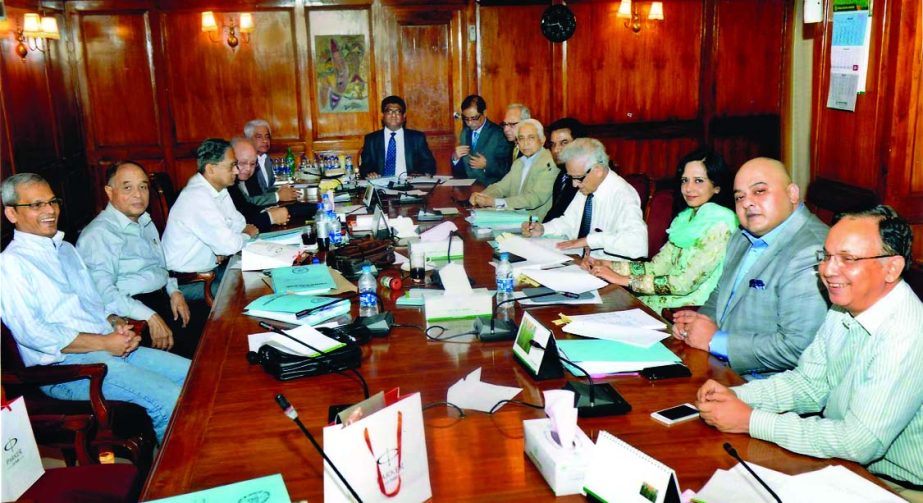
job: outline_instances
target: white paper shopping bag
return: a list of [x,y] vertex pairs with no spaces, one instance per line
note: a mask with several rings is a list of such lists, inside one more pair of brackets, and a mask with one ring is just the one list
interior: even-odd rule
[[21,396],[0,408],[0,418],[2,418],[2,431],[0,435],[3,449],[2,460],[2,501],[7,502],[16,500],[44,474],[39,453],[27,412],[24,400]]
[[[385,395],[386,407],[346,426],[339,424],[324,428],[324,451],[364,502],[386,501],[391,502],[422,502],[432,497],[430,481],[420,393],[398,398],[395,390]],[[324,501],[328,503],[354,501],[349,491],[332,469],[325,462],[324,479]]]

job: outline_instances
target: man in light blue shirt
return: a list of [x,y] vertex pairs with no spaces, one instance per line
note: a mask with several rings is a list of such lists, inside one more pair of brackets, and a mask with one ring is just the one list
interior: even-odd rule
[[156,228],[146,210],[149,202],[149,184],[147,174],[138,164],[131,162],[115,163],[107,169],[105,191],[110,203],[82,232],[77,242],[77,248],[109,312],[135,319],[148,321],[150,340],[142,343],[156,349],[173,350],[178,354],[189,358],[193,356],[209,308],[202,302],[192,302],[192,310],[179,289],[176,279],[169,277],[161,244]]
[[784,166],[778,161],[766,158],[757,158],[743,164],[735,177],[734,188],[736,211],[743,230],[729,240],[725,267],[717,287],[699,311],[683,310],[674,316],[674,335],[690,346],[707,351],[727,361],[734,370],[744,376],[777,372],[793,368],[805,347],[810,343],[823,320],[827,307],[817,275],[816,251],[822,247],[828,228],[801,204],[798,186],[792,182]]
[[[20,173],[4,180],[1,189],[5,216],[15,227],[13,240],[0,256],[0,272],[3,278],[3,287],[0,291],[0,316],[11,331],[26,366],[40,365],[104,363],[109,368],[103,383],[103,394],[110,399],[128,401],[143,406],[151,417],[158,440],[162,440],[189,368],[189,360],[163,351],[139,347],[140,337],[128,328],[120,318],[111,314],[96,290],[88,271],[74,247],[63,240],[64,233],[57,230],[61,202],[44,179],[32,173]],[[84,380],[42,387],[48,396],[68,400],[89,400],[88,382]]]

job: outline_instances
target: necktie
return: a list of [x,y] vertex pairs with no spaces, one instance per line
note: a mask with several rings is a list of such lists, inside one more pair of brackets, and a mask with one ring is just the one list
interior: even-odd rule
[[[271,163],[271,159],[266,156],[262,157],[263,163],[258,166],[259,168],[258,184],[262,192],[265,192],[268,187],[269,182],[264,170],[263,166],[266,163]],[[269,171],[272,172],[271,165]]]
[[512,155],[512,161],[515,162],[522,154],[518,147],[519,146],[515,147],[514,147]]
[[592,211],[593,193],[587,196],[577,238],[579,239],[584,238],[589,234],[592,217]]
[[389,177],[394,176],[396,169],[396,132],[391,132],[386,152],[385,166],[384,171],[384,176]]
[[472,134],[472,138],[470,147],[472,151],[475,149],[480,135],[479,131],[474,131]]

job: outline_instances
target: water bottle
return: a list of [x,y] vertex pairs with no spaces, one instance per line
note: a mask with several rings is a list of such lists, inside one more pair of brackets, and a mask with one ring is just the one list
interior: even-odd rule
[[359,317],[367,317],[377,315],[379,311],[377,293],[377,284],[375,279],[371,272],[371,265],[364,265],[362,269],[362,274],[359,279],[358,286],[360,304]]
[[324,204],[325,202],[325,210],[333,212],[335,209],[334,193],[333,190],[329,190],[325,195]]
[[498,303],[512,298],[513,286],[513,274],[512,267],[509,261],[509,257],[508,253],[504,252],[500,254],[500,261],[496,268],[496,280],[497,286],[496,299]]
[[330,244],[338,246],[342,244],[340,239],[341,229],[340,222],[336,214],[332,211],[327,211],[326,214],[325,220],[327,224],[327,230],[329,234]]
[[317,239],[317,244],[320,251],[327,251],[329,248],[329,232],[326,217],[326,213],[324,212],[322,203],[317,203],[317,207],[315,215],[315,223]]

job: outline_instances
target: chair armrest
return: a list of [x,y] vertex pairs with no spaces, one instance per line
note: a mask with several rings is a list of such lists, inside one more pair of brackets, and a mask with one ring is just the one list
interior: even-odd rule
[[176,278],[179,284],[187,284],[199,282],[204,282],[204,293],[206,302],[209,307],[211,307],[214,301],[211,291],[211,286],[215,278],[215,274],[213,270],[208,272],[192,273],[170,272],[171,277]]
[[30,415],[30,422],[34,431],[37,443],[41,444],[44,437],[54,438],[58,432],[65,430],[74,433],[74,448],[79,465],[98,464],[98,460],[89,454],[89,440],[92,436],[96,422],[93,415],[87,414],[62,414]]
[[13,370],[4,369],[0,375],[0,381],[5,384],[14,384],[47,385],[68,382],[86,378],[90,379],[89,393],[92,410],[102,428],[110,428],[110,412],[102,391],[102,382],[108,370],[105,364],[97,364],[67,365],[56,365],[36,366]]

